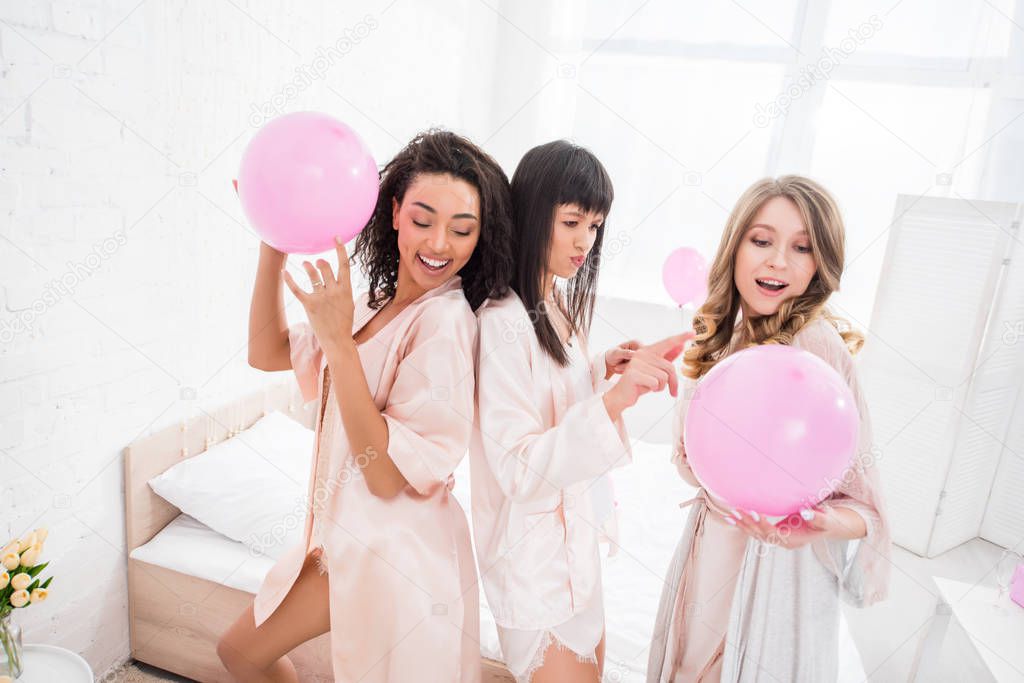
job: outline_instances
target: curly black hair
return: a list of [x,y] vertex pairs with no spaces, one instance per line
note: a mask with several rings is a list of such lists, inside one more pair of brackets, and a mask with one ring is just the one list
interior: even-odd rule
[[472,256],[459,272],[465,297],[474,311],[488,298],[499,298],[507,292],[513,268],[511,199],[508,178],[497,162],[479,147],[464,137],[445,130],[432,129],[420,133],[401,150],[380,172],[380,191],[373,214],[356,239],[353,257],[358,259],[369,282],[369,307],[379,308],[395,295],[398,276],[399,256],[397,233],[394,229],[392,199],[401,203],[407,189],[419,174],[445,174],[472,184],[479,194],[481,210],[480,235]]

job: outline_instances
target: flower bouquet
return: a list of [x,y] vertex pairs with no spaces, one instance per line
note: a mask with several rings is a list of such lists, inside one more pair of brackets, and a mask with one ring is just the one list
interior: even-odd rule
[[52,576],[41,583],[37,577],[46,567],[48,563],[38,563],[48,531],[41,527],[21,539],[13,539],[0,550],[0,683],[5,683],[12,678],[18,678],[22,672],[22,648],[20,628],[12,623],[11,615],[14,610],[44,601],[48,596],[48,587],[52,580]]

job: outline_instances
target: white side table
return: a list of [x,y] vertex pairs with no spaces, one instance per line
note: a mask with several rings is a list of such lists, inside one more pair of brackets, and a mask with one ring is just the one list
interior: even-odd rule
[[94,678],[90,667],[82,657],[67,649],[51,645],[39,644],[25,644],[23,650],[23,672],[15,683],[54,683],[58,681],[62,683],[94,683]]
[[1004,597],[1003,607],[1007,614],[997,614],[993,605],[996,591],[993,587],[971,584],[933,576],[939,592],[935,615],[929,628],[919,647],[911,677],[913,681],[949,680],[948,661],[944,662],[942,654],[952,643],[945,643],[947,630],[951,628],[964,634],[970,651],[965,653],[970,662],[958,662],[969,667],[972,681],[1024,681],[1024,609]]

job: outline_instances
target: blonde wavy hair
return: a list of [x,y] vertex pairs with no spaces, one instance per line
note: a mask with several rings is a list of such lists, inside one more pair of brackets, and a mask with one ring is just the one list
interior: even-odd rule
[[[699,379],[727,354],[734,330],[742,335],[743,348],[760,344],[790,344],[801,328],[821,316],[836,328],[853,355],[860,351],[865,338],[844,319],[835,316],[825,307],[830,295],[838,290],[844,265],[845,228],[837,204],[828,191],[811,179],[797,175],[761,179],[744,192],[731,212],[708,276],[708,297],[693,318],[695,341],[684,354],[683,374],[692,379]],[[734,268],[737,251],[759,209],[769,200],[776,197],[788,198],[797,208],[809,234],[816,271],[804,293],[783,302],[775,313],[769,316],[743,317],[736,331],[736,322],[740,309],[740,295],[734,283]]]

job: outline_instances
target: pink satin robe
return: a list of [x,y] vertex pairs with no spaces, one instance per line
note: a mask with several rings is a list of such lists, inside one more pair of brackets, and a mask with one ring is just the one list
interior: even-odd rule
[[603,353],[590,361],[591,393],[573,398],[570,370],[559,366],[542,350],[524,305],[514,293],[501,299],[488,301],[477,311],[480,329],[477,368],[477,423],[470,446],[473,528],[480,573],[489,606],[498,625],[508,628],[534,630],[560,625],[588,606],[601,587],[599,547],[602,521],[593,514],[603,506],[595,499],[609,470],[631,462],[629,442],[622,420],[612,422],[602,400],[606,368]]
[[[268,573],[254,600],[255,625],[263,623],[280,605],[297,578],[307,554],[314,549],[314,495],[324,501],[323,528],[330,588],[331,648],[335,680],[368,683],[403,683],[421,681],[474,683],[480,680],[479,611],[475,566],[465,513],[450,492],[455,468],[466,452],[472,427],[474,404],[473,352],[477,335],[476,319],[461,290],[460,277],[424,294],[358,348],[370,389],[389,429],[388,454],[409,483],[395,498],[381,499],[370,493],[349,445],[333,391],[322,394],[327,361],[308,323],[289,327],[292,363],[304,400],[320,397],[322,418],[318,417],[304,541],[287,551]],[[353,335],[374,316],[364,293],[356,303]]]
[[[663,676],[649,670],[649,679],[673,683],[720,681],[727,636],[737,636],[730,630],[731,609],[742,564],[750,542],[746,534],[721,520],[730,507],[701,488],[698,497],[692,501],[699,505],[694,533],[672,612],[666,643]],[[863,552],[851,553],[850,567],[840,567],[824,542],[816,541],[806,547],[785,552],[814,554],[838,579],[837,593],[853,583],[867,605],[884,598],[888,583],[891,536],[876,466],[866,467],[863,458],[872,455],[873,441],[869,410],[860,385],[855,362],[834,326],[819,316],[803,327],[795,336],[791,345],[819,356],[839,373],[852,389],[861,417],[857,462],[843,478],[837,491],[829,496],[828,503],[855,510],[865,520],[867,537],[851,542]],[[673,426],[673,460],[682,478],[692,485],[700,486],[684,457],[684,426],[690,400],[679,400]],[[685,378],[679,387],[689,397],[697,382]],[[739,339],[734,334],[728,353],[736,352]],[[770,668],[765,668],[765,678],[771,679]],[[796,656],[814,656],[798,652]]]

